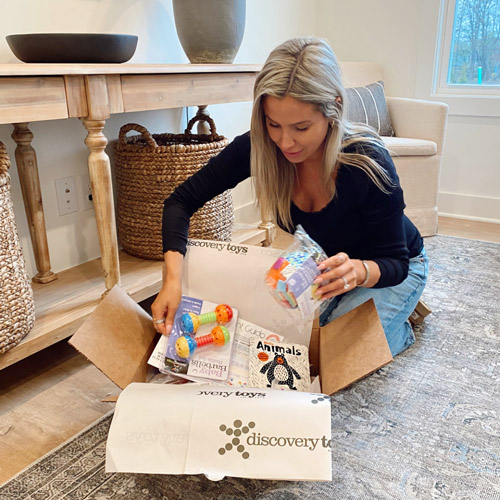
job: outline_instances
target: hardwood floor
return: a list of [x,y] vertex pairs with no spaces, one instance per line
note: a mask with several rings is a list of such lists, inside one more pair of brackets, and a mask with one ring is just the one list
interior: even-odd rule
[[[19,362],[0,371],[0,471],[0,484],[61,443],[112,409],[114,404],[102,401],[108,397],[118,395],[121,390],[63,340]],[[454,236],[491,241],[500,243],[500,224],[495,224],[447,218],[439,218],[439,233]],[[274,245],[280,247],[286,246],[287,236],[279,233]],[[147,309],[149,301],[145,301],[141,304]]]
[[453,236],[500,243],[500,224],[496,224],[478,221],[473,221],[447,217],[439,217],[439,228],[438,233]]

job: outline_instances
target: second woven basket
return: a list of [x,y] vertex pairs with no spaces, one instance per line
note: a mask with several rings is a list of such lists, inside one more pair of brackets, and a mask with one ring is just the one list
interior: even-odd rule
[[35,320],[35,306],[30,279],[26,271],[24,258],[18,235],[10,189],[11,185],[9,172],[10,162],[4,143],[0,142],[0,355],[14,347],[32,330]]
[[[189,123],[184,134],[152,134],[145,128],[136,124],[128,124],[121,127],[118,140],[114,145],[115,168],[117,185],[117,215],[119,239],[124,250],[129,254],[146,259],[157,260],[163,259],[162,241],[162,222],[163,202],[174,190],[177,186],[204,166],[210,158],[218,154],[229,142],[226,138],[217,134],[213,119],[197,114]],[[190,238],[230,241],[234,217],[233,203],[230,191],[226,191],[208,202],[191,217],[189,234]],[[199,120],[208,121],[211,134],[191,134],[192,125]],[[133,129],[141,134],[127,137],[127,133]]]

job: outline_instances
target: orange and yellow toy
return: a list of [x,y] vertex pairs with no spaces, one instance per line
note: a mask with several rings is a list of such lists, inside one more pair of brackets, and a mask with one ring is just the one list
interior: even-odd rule
[[210,334],[202,336],[196,338],[183,335],[177,339],[175,345],[176,352],[179,357],[185,359],[189,358],[193,353],[196,348],[211,344],[222,346],[229,342],[230,336],[228,329],[223,326],[215,326]]
[[233,312],[230,306],[225,304],[221,304],[216,307],[214,311],[198,315],[194,313],[186,313],[182,314],[180,322],[181,330],[183,334],[191,335],[197,332],[198,328],[202,325],[216,322],[220,324],[225,324],[230,322],[233,316]]

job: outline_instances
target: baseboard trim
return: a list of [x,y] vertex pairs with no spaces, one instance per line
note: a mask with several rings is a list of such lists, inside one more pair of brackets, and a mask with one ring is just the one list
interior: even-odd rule
[[452,219],[461,220],[471,221],[476,222],[481,222],[493,224],[499,224],[500,226],[500,220],[496,219],[476,217],[472,216],[468,216],[452,214],[444,212],[440,212],[438,213],[439,217],[444,217]]
[[439,192],[438,199],[438,211],[439,215],[454,218],[500,224],[500,219],[496,217],[491,217],[500,213],[500,198],[475,196],[455,193],[443,192]]

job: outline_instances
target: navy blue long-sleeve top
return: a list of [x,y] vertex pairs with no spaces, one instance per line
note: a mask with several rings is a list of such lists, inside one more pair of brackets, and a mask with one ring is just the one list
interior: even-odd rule
[[[336,195],[322,210],[315,212],[304,212],[291,202],[291,215],[294,226],[301,224],[305,230],[323,249],[330,256],[342,251],[352,258],[376,261],[382,273],[375,287],[380,288],[399,284],[407,277],[410,258],[419,254],[423,247],[423,240],[418,230],[404,213],[405,203],[393,161],[385,148],[360,143],[348,146],[343,152],[366,154],[377,161],[387,172],[393,183],[389,193],[383,193],[362,169],[341,164],[336,179]],[[235,138],[226,148],[177,188],[164,203],[162,230],[163,234],[163,251],[175,250],[185,255],[190,216],[208,201],[228,189],[234,188],[238,183],[250,177],[250,134],[246,133]]]

